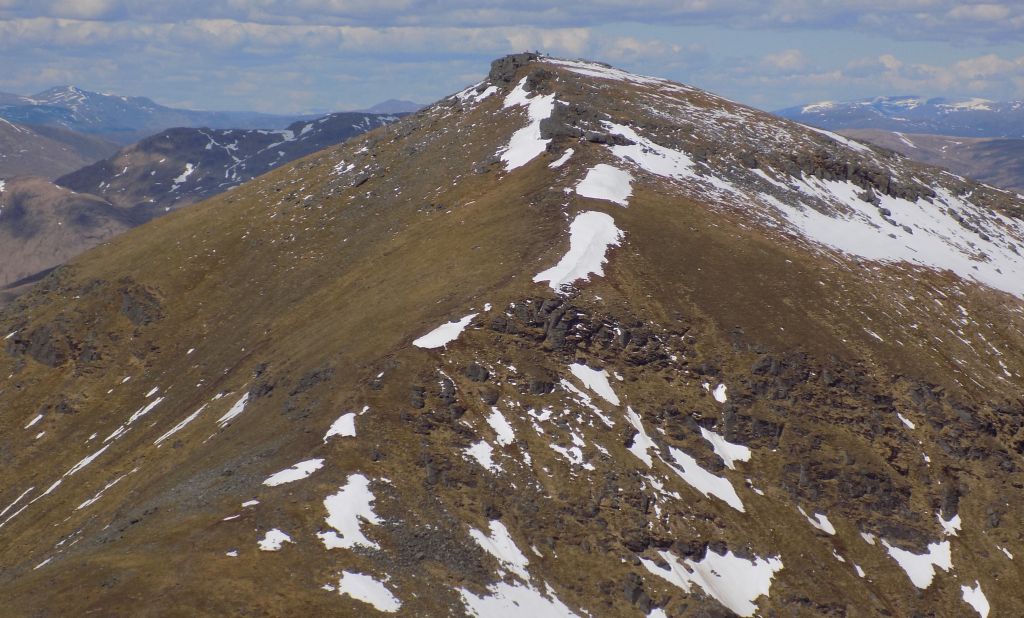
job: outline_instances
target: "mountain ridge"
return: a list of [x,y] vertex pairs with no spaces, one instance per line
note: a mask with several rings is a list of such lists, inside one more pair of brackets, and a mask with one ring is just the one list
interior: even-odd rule
[[313,115],[282,115],[243,111],[206,111],[173,108],[159,104],[146,97],[133,97],[88,91],[74,86],[58,86],[29,97],[6,97],[0,104],[0,117],[15,123],[62,127],[82,133],[97,135],[124,144],[129,144],[168,128],[181,127],[203,127],[225,129],[282,129],[296,121],[315,119]]
[[1024,138],[1024,101],[997,102],[974,97],[955,98],[906,96],[884,96],[846,102],[826,101],[781,109],[773,113],[785,118],[827,129],[876,129],[901,132],[934,134],[978,138],[993,137]]

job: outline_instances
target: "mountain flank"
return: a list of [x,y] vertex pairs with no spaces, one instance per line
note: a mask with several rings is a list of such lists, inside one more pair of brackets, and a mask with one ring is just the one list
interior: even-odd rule
[[1024,203],[1017,196],[846,138],[738,105],[698,89],[589,62],[520,53],[494,61],[487,79],[408,117],[264,174],[234,189],[131,230],[58,269],[0,313],[0,456],[9,472],[0,496],[0,593],[15,615],[79,614],[507,616],[986,616],[1024,613],[1021,454],[1024,450]]
[[0,178],[10,178],[16,176],[36,176],[52,179],[109,156],[118,150],[118,145],[104,139],[54,127],[19,125],[0,119]]
[[969,138],[937,135],[897,133],[870,129],[850,129],[839,131],[843,135],[889,149],[915,160],[945,168],[955,173],[1006,189],[1024,191],[1024,139],[1000,138]]

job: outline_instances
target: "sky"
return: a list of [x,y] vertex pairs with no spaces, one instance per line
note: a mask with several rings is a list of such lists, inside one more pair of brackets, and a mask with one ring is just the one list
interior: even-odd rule
[[681,81],[766,110],[825,100],[847,100],[884,95],[975,96],[1000,100],[1024,98],[1024,3],[932,0],[569,0],[559,2],[455,0],[0,0],[0,91],[27,95],[64,83],[115,94],[147,96],[163,104],[188,108],[297,113],[358,109],[392,97],[428,103],[478,81],[486,74],[490,61],[507,53],[536,49],[556,56],[600,60],[629,70]]

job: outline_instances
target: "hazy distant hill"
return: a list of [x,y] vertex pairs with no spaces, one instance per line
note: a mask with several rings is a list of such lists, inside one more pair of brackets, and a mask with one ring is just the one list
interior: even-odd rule
[[826,129],[877,129],[892,131],[971,137],[1001,137],[1024,138],[1024,101],[997,102],[976,98],[925,98],[913,96],[893,96],[842,102],[828,101],[793,107],[774,112],[782,117]]
[[0,95],[0,117],[15,123],[63,127],[83,133],[98,135],[123,144],[131,143],[165,129],[175,127],[248,128],[276,129],[285,127],[297,120],[315,116],[265,114],[253,112],[215,111],[201,111],[172,108],[158,104],[145,97],[131,97],[87,91],[73,86],[64,86],[50,89],[29,97],[14,95]]

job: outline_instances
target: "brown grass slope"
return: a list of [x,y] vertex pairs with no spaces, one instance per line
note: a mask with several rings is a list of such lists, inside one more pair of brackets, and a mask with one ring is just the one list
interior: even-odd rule
[[[651,574],[640,560],[662,562],[659,550],[698,560],[713,552],[782,559],[769,594],[757,600],[761,615],[840,616],[970,615],[959,586],[979,582],[998,616],[1024,610],[1021,569],[998,548],[1024,556],[1020,522],[1024,314],[1020,299],[929,269],[867,262],[817,249],[782,231],[753,222],[745,210],[682,195],[654,177],[638,178],[628,208],[567,193],[593,164],[608,160],[605,146],[554,129],[549,151],[508,174],[493,155],[526,120],[521,108],[503,109],[504,93],[527,74],[533,92],[554,92],[584,120],[597,114],[652,131],[716,166],[731,165],[751,143],[738,126],[713,139],[638,106],[640,85],[585,77],[529,58],[497,63],[489,81],[504,91],[473,105],[451,98],[393,125],[272,172],[244,186],[131,231],[60,269],[0,314],[6,352],[0,358],[0,509],[0,581],[5,613],[14,616],[117,615],[374,615],[370,605],[326,589],[345,571],[373,574],[402,601],[400,616],[440,616],[465,614],[459,588],[482,597],[502,579],[499,563],[468,534],[499,519],[529,561],[530,585],[582,615],[639,617],[658,606],[669,616],[730,615],[700,586],[686,592]],[[567,222],[581,210],[606,211],[626,234],[604,271],[563,297],[531,279],[565,254]],[[315,533],[329,530],[323,500],[358,472],[370,478],[379,523],[361,529],[380,548],[326,549]],[[640,415],[662,458],[676,447],[731,483],[746,508],[742,513],[684,483],[657,456],[650,470],[626,448],[636,439],[624,415],[626,404]],[[918,554],[943,537],[937,513],[964,521],[951,543],[953,567],[920,592],[868,532]],[[558,385],[574,361],[608,369],[622,408],[592,397],[612,426]],[[478,314],[467,331],[444,349],[423,350],[410,345],[420,334],[470,313]],[[729,471],[701,437],[701,426],[753,449],[751,460]],[[268,475],[314,457],[325,465],[307,479],[275,487],[261,485]],[[365,407],[354,437],[323,439],[336,417]],[[487,422],[494,405],[509,419],[517,439],[502,446]],[[702,110],[742,109],[698,91],[672,95]],[[792,124],[771,120],[841,159],[855,155]],[[503,471],[487,471],[464,451],[484,439]],[[257,542],[274,527],[293,539],[276,553],[258,551]],[[797,509],[829,515],[835,536],[813,529]],[[157,397],[163,399],[100,452],[104,440]],[[246,392],[245,411],[224,428],[215,423]],[[1006,213],[1020,212],[1007,196],[975,187]],[[194,420],[157,448],[156,439],[205,404]],[[728,384],[728,402],[719,404],[701,385]],[[570,145],[577,152],[563,168],[547,167]],[[574,465],[550,445],[580,453]],[[789,154],[763,151],[762,163]]]

